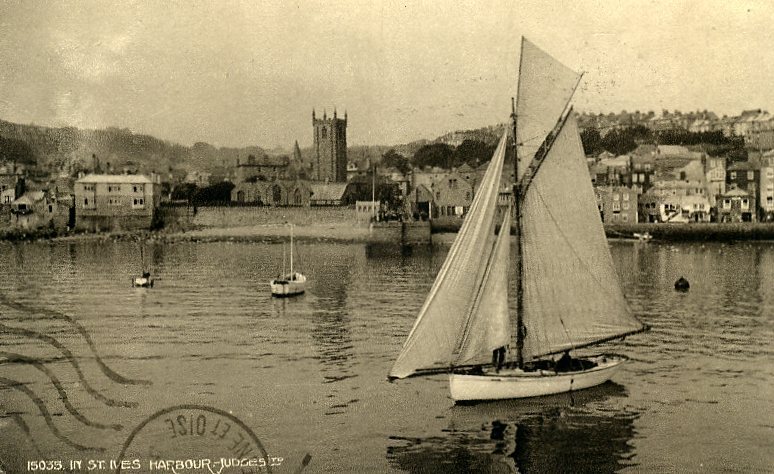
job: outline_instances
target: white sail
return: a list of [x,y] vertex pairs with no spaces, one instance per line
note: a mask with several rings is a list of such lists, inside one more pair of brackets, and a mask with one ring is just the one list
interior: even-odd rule
[[502,224],[490,260],[487,264],[487,271],[484,276],[479,293],[468,319],[466,327],[460,342],[460,346],[454,365],[467,365],[484,364],[491,361],[493,350],[506,346],[510,343],[513,334],[508,301],[508,272],[510,265],[510,245],[511,217],[512,209],[509,205],[505,210]]
[[524,288],[523,317],[526,334],[524,354],[525,358],[591,344],[641,330],[644,326],[630,314],[615,271],[589,177],[583,150],[574,116],[569,116],[526,192],[522,209],[522,236]]
[[522,37],[517,103],[517,136],[519,164],[519,179],[523,175],[540,145],[546,136],[554,127],[565,109],[577,86],[580,75],[559,62],[526,39]]
[[500,179],[505,155],[507,134],[504,134],[488,167],[477,193],[443,265],[404,345],[390,373],[391,378],[404,378],[420,370],[444,368],[452,364],[455,350],[459,344],[459,339],[480,287],[490,256],[493,251],[495,209],[498,197]]

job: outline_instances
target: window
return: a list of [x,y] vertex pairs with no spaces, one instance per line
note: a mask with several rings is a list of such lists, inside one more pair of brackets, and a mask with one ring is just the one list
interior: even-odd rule
[[624,222],[628,222],[628,215],[624,214],[623,216],[622,214],[622,221]]
[[745,198],[744,197],[741,201],[741,208],[744,209],[749,209],[749,200]]
[[754,171],[748,171],[747,174],[747,179],[751,181],[754,180]]
[[623,208],[624,210],[628,210],[629,208],[629,202],[624,202],[623,204]]
[[731,172],[730,173],[730,179],[732,180],[736,180],[736,173],[737,172],[733,171]]
[[623,200],[625,201],[629,201],[629,197],[630,197],[629,193],[625,193],[624,195],[623,193]]
[[133,187],[133,191],[134,193],[143,192],[143,185],[134,185]]
[[613,212],[620,212],[620,203],[618,202],[613,202]]
[[731,203],[730,199],[724,199],[723,202],[723,208],[726,209],[730,209],[731,207]]
[[613,199],[614,201],[618,201],[620,199],[620,195],[618,193],[614,193],[613,195]]
[[94,191],[94,187],[95,188],[93,184],[84,184],[83,187],[84,191]]
[[441,194],[439,190],[437,193],[436,191],[436,199],[439,200],[440,200],[441,196]]
[[53,206],[51,205],[48,206],[49,213],[53,213]]

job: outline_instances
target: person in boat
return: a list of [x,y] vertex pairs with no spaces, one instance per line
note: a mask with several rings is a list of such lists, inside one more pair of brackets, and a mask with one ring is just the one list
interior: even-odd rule
[[557,362],[555,366],[555,372],[568,372],[572,370],[573,360],[569,353],[569,350],[565,351],[561,358]]
[[506,348],[503,346],[493,350],[493,357],[492,364],[497,372],[501,369],[505,361]]

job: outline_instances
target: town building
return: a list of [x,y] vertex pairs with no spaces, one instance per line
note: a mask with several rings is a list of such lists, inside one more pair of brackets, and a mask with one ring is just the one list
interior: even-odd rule
[[46,191],[28,191],[12,202],[10,206],[10,219],[8,224],[12,227],[31,230],[43,227],[53,227],[59,229],[65,229],[70,222],[70,212],[69,202],[58,202],[55,198]]
[[438,217],[449,216],[460,217],[466,214],[473,200],[473,188],[458,172],[452,172],[447,175],[445,179],[441,179],[435,182],[432,189],[434,200],[434,204],[438,210]]
[[346,135],[347,123],[347,116],[346,111],[343,119],[339,119],[335,110],[332,118],[328,118],[325,112],[322,119],[317,119],[313,110],[312,115],[314,134],[313,143],[312,180],[327,182],[347,182],[347,139]]
[[759,172],[760,183],[759,186],[759,220],[767,222],[774,221],[774,152],[770,152],[762,156]]
[[142,175],[121,175],[89,174],[77,180],[75,184],[75,222],[76,228],[90,231],[144,229],[150,228],[155,211],[160,201],[160,181],[155,174],[152,179]]
[[595,188],[595,194],[597,199],[597,203],[603,223],[608,224],[638,223],[638,190],[623,186],[600,186]]
[[641,193],[647,192],[653,184],[654,179],[655,167],[654,168],[655,161],[652,156],[647,156],[631,155],[630,166],[628,172],[628,176],[626,180],[627,184],[638,187]]
[[756,222],[755,203],[755,198],[751,193],[743,189],[731,187],[722,195],[718,197],[717,213],[719,222]]
[[701,161],[704,168],[707,192],[707,196],[712,207],[716,207],[716,197],[725,193],[726,187],[726,161],[724,157],[710,157],[704,156]]
[[271,181],[288,179],[289,171],[289,158],[286,156],[269,156],[264,154],[257,157],[254,155],[249,155],[246,161],[237,160],[236,173],[235,182],[239,183],[263,181]]
[[345,192],[348,186],[347,183],[311,183],[311,189],[310,206],[340,206],[345,204]]
[[[727,177],[726,181],[727,189],[736,188],[747,191],[754,202],[758,203],[760,188],[760,164],[756,161],[747,161],[743,162],[736,162],[729,165],[727,169]],[[756,214],[754,207],[753,209],[754,214]]]
[[302,180],[291,180],[251,181],[237,183],[231,191],[231,201],[237,203],[257,205],[286,206],[306,206],[310,205],[310,199],[312,192],[309,182]]

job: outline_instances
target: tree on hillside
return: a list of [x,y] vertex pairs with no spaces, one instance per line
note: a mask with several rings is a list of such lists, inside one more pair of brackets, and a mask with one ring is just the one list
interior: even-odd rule
[[414,155],[412,160],[414,167],[438,166],[436,167],[451,168],[453,165],[454,151],[451,146],[443,143],[432,143],[434,144],[425,145],[418,149]]
[[382,156],[381,165],[387,167],[393,167],[397,169],[404,174],[410,170],[409,160],[401,154],[397,153],[394,149],[390,149]]
[[7,138],[0,136],[0,162],[7,162],[16,161],[16,164],[35,165],[37,161],[32,148],[24,141],[12,138]]
[[491,158],[496,147],[488,145],[481,141],[466,139],[456,148],[455,153],[454,166],[459,166],[465,163],[475,168],[482,163],[488,162]]
[[637,144],[634,139],[632,133],[625,129],[620,130],[613,130],[609,132],[603,137],[602,142],[604,148],[615,155],[622,155],[631,152],[637,148]]
[[599,132],[596,128],[591,127],[585,129],[580,135],[585,154],[595,156],[603,151],[603,145],[602,138]]
[[192,199],[193,203],[198,205],[210,203],[230,201],[231,197],[231,192],[235,186],[232,182],[221,182],[216,184],[199,189],[195,192]]
[[197,192],[198,188],[195,183],[182,183],[175,186],[172,192],[172,200],[183,200],[190,201],[193,197],[196,192]]

